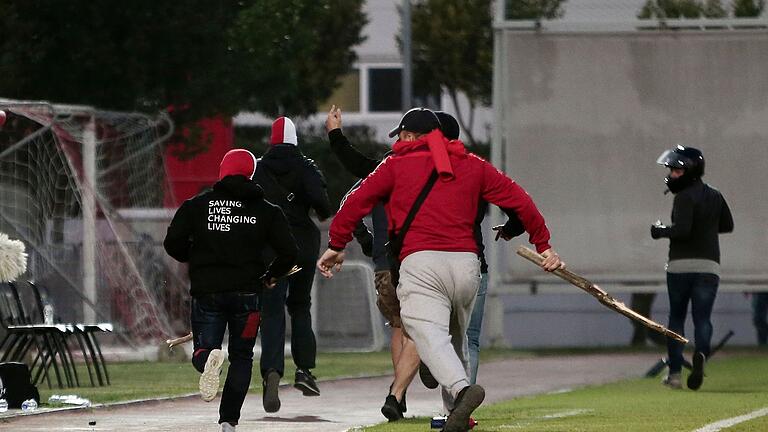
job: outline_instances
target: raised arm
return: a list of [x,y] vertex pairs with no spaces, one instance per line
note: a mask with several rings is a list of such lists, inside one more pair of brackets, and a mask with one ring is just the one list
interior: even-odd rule
[[326,124],[330,145],[332,151],[348,171],[358,178],[364,178],[374,171],[381,161],[367,157],[354,147],[344,135],[341,129],[341,109],[333,105],[327,116]]

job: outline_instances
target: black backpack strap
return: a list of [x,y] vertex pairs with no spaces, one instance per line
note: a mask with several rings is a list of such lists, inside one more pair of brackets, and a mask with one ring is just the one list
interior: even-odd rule
[[[285,187],[269,169],[266,165],[263,169],[263,171],[272,183],[274,184],[282,198],[289,202],[293,201],[295,197],[295,193],[290,190],[290,189]],[[295,175],[290,176],[291,183],[295,183]]]
[[434,169],[431,174],[426,183],[420,192],[412,206],[398,234],[394,238],[395,243],[402,246],[406,234],[419,209],[434,185],[438,177],[438,173],[436,169]]

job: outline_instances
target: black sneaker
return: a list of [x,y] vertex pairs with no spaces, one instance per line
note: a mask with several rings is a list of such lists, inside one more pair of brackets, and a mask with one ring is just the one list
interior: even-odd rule
[[454,408],[448,417],[444,426],[443,432],[465,432],[469,430],[470,417],[473,411],[481,404],[484,399],[485,393],[484,389],[479,385],[474,384],[466,387],[460,391],[456,398]]
[[433,376],[430,371],[428,367],[422,362],[420,362],[419,369],[419,375],[422,382],[427,388],[432,389],[436,388],[440,385]]
[[382,414],[391,422],[397,421],[403,418],[403,414],[400,403],[397,400],[395,396],[390,394],[386,397],[385,402],[381,409]]
[[297,369],[295,375],[295,380],[294,387],[298,389],[302,392],[304,396],[320,396],[320,391],[316,383],[316,377],[313,376],[309,370]]
[[[407,412],[406,396],[407,388],[403,393],[402,399],[399,403],[400,407],[400,411],[403,413]],[[393,385],[390,385],[389,390],[391,396],[392,393],[392,389]]]
[[268,413],[273,413],[279,411],[281,404],[278,393],[280,376],[275,370],[270,370],[263,382],[263,404],[264,410]]
[[704,366],[706,358],[704,354],[700,352],[696,352],[693,356],[692,366],[691,373],[687,380],[687,387],[692,390],[698,390],[701,386],[703,382],[704,372]]

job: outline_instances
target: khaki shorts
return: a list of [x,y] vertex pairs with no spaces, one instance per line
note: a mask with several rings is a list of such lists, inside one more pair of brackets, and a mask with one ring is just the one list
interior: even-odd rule
[[396,288],[392,284],[391,275],[389,271],[377,271],[375,274],[376,304],[381,313],[388,322],[391,327],[397,328],[401,328],[402,324],[400,316],[400,304],[396,292]]

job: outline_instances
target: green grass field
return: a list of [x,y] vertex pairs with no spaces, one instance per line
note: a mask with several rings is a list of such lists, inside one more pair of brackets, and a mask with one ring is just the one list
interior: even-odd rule
[[[523,431],[693,431],[710,423],[768,408],[768,351],[739,351],[718,358],[707,366],[707,377],[701,390],[696,392],[688,390],[674,391],[661,386],[660,378],[638,379],[607,385],[582,388],[570,392],[521,398],[493,405],[482,406],[474,415],[481,423],[472,431],[477,432],[518,430]],[[198,374],[188,362],[135,362],[109,364],[112,386],[94,388],[88,387],[59,390],[40,386],[43,402],[52,394],[75,394],[89,399],[94,403],[107,403],[147,398],[178,396],[197,392]],[[343,377],[380,375],[392,373],[388,351],[373,353],[319,353],[317,375],[322,380]],[[429,418],[411,418],[396,423],[379,425],[364,430],[372,432],[411,432],[428,430]],[[512,357],[532,357],[550,355],[569,355],[570,351],[523,352],[507,350],[484,350],[481,361]],[[730,427],[727,431],[768,431],[768,415]],[[261,380],[257,371],[252,380],[251,391],[261,393]],[[80,378],[87,377],[82,370]]]
[[[112,385],[103,387],[55,388],[49,389],[45,383],[38,385],[44,404],[52,394],[74,394],[91,400],[93,404],[126,401],[139,399],[178,396],[197,392],[199,375],[189,362],[129,362],[107,364]],[[377,375],[391,373],[391,362],[388,351],[374,353],[318,353],[317,363],[322,366],[315,371],[319,380],[341,377],[351,377]],[[258,361],[256,358],[251,387],[251,391],[261,392],[261,378],[258,372]],[[89,382],[85,367],[79,367],[80,382]],[[292,365],[291,359],[286,359],[286,366]],[[289,366],[290,376],[286,377],[293,380],[292,370]],[[226,363],[222,372],[226,373]]]
[[[768,407],[768,355],[757,353],[722,357],[708,364],[706,381],[699,391],[668,389],[660,384],[660,378],[637,379],[606,385],[582,388],[570,392],[515,399],[511,401],[480,407],[473,416],[481,423],[472,430],[476,432],[501,431],[694,431],[710,423],[750,413],[756,410]],[[429,418],[416,418],[364,429],[370,432],[412,432],[428,430]],[[768,415],[729,427],[726,431],[768,431]]]

